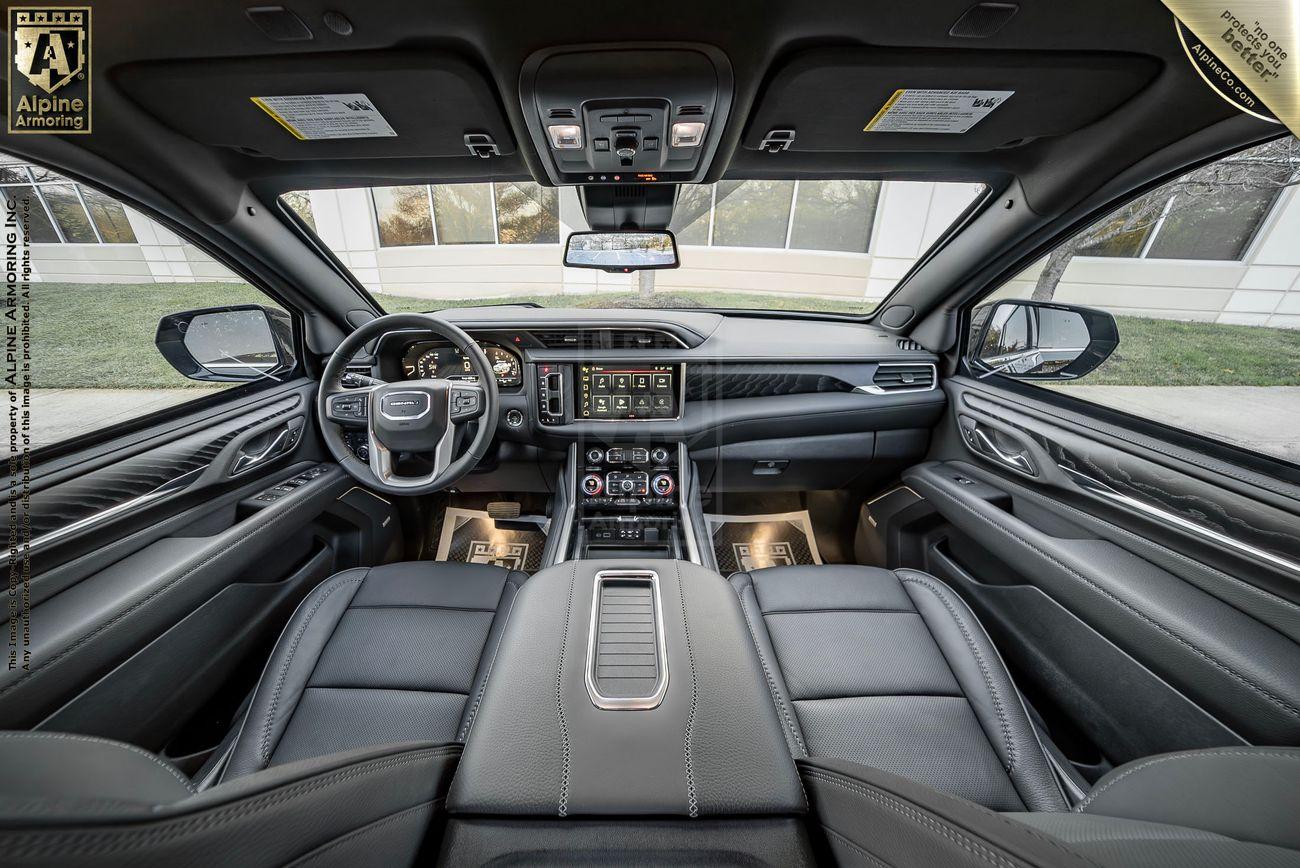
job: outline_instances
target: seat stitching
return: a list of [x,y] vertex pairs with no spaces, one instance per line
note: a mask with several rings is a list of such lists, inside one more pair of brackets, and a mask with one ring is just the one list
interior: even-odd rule
[[1192,758],[1200,756],[1268,757],[1295,760],[1300,760],[1300,753],[1286,753],[1259,751],[1247,751],[1232,749],[1223,750],[1205,750],[1175,753],[1148,760],[1127,770],[1093,790],[1074,810],[1081,814],[1087,806],[1105,791],[1120,781],[1138,772],[1150,767],[1170,760]]
[[[995,820],[1001,825],[1019,834],[1025,834],[1066,854],[1090,864],[1097,864],[1090,858],[1066,846],[1061,840],[1041,832],[1033,827],[1010,820],[1005,814],[993,811],[986,811],[990,820]],[[845,779],[844,774],[817,767],[802,766],[801,771],[809,776],[821,775],[826,780],[832,780],[831,776],[838,776],[834,779]],[[936,790],[933,795],[943,801],[955,804],[970,805],[969,800]],[[856,782],[853,778],[847,777],[849,781]]]
[[53,656],[42,666],[22,674],[9,684],[0,689],[0,697],[33,677],[46,672],[79,648],[112,627],[214,560],[288,517],[303,511],[303,505],[314,501],[303,501],[237,539],[213,553],[197,564],[151,592],[89,633],[85,634]]
[[1293,717],[1300,717],[1300,710],[1266,689],[1258,685],[1165,626],[1055,558],[1020,538],[1015,532],[987,517],[942,489],[934,488],[936,492],[982,521],[996,528],[1013,540],[1054,564],[1106,598],[1116,603],[1219,669],[1244,686],[1261,696]]
[[290,868],[298,868],[315,862],[322,856],[363,834],[383,828],[403,818],[407,815],[442,803],[445,799],[437,798],[408,807],[360,826],[303,855],[290,864]]
[[[791,721],[788,709],[776,686],[760,644],[758,643],[755,631],[749,615],[748,608],[742,591],[740,595],[741,610],[763,670],[774,704],[779,710],[787,729],[805,756],[809,756],[807,748],[797,730]],[[752,583],[748,586],[752,588]]]
[[931,583],[913,574],[899,575],[900,581],[921,585],[930,591],[947,610],[959,629],[969,649],[976,660],[987,688],[992,698],[1008,754],[1008,762],[1006,769],[1009,774],[1014,773],[1017,758],[1010,725],[1001,700],[986,662],[977,647],[965,623],[950,601]]
[[833,828],[823,823],[822,828],[828,834],[834,837],[852,849],[869,862],[877,866],[884,866],[884,868],[893,868],[892,864],[880,858],[870,851],[861,846]]
[[557,669],[555,692],[558,718],[562,744],[562,767],[560,785],[560,794],[558,806],[558,816],[567,817],[568,804],[571,750],[568,730],[563,705],[562,690],[567,641],[569,629],[578,561],[574,560],[571,572],[562,638]]
[[81,741],[120,747],[144,757],[163,768],[179,781],[191,793],[195,792],[192,782],[177,769],[158,756],[150,753],[135,745],[103,738],[67,733],[25,731],[23,732],[0,732],[0,738],[28,738]]
[[688,816],[695,819],[699,815],[697,794],[693,771],[692,739],[698,704],[698,680],[690,635],[685,589],[682,583],[679,564],[675,562],[674,567],[677,575],[678,593],[681,609],[685,639],[692,680],[692,693],[684,739],[684,756],[688,801]]
[[[213,810],[207,817],[203,814],[178,820],[166,818],[159,821],[170,828],[112,830],[86,835],[70,842],[65,836],[53,841],[40,841],[41,833],[33,833],[25,837],[38,838],[34,843],[63,848],[71,846],[76,853],[92,853],[120,837],[128,843],[158,844],[192,832],[206,829],[262,811],[316,790],[324,789],[363,775],[458,752],[458,745],[452,749],[442,746],[375,760],[371,760],[271,792]],[[17,835],[9,848],[10,854],[23,846],[23,836]]]
[[505,628],[508,622],[518,592],[518,588],[512,596],[507,608],[504,621],[482,682],[468,713],[466,722],[458,736],[458,740],[463,741],[467,740],[481,703],[489,679],[499,652],[500,646],[504,636]]
[[881,791],[827,776],[808,769],[805,773],[810,777],[864,796],[883,805],[922,826],[948,839],[973,855],[991,864],[1014,868],[1014,863],[1004,855],[959,832],[952,827],[923,813],[919,810],[893,798]]
[[341,588],[362,583],[369,574],[368,570],[362,576],[339,583],[325,591],[307,613],[293,636],[284,661],[279,670],[270,701],[268,710],[259,741],[259,756],[265,762],[269,762],[270,756],[269,746],[270,734],[275,722],[277,708],[284,681],[301,639],[312,620],[327,598]]

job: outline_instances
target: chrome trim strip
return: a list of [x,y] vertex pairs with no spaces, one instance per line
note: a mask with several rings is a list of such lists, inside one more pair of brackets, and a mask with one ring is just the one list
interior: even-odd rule
[[1084,491],[1138,511],[1148,516],[1212,542],[1231,548],[1240,553],[1294,573],[1300,576],[1300,564],[1259,548],[1187,519],[1170,511],[1153,505],[1118,491],[1106,484],[1068,467],[1057,466]]
[[569,443],[567,458],[567,470],[571,485],[570,490],[566,495],[567,503],[558,541],[554,551],[554,559],[549,562],[548,566],[568,560],[568,549],[575,522],[576,503],[578,495],[577,480],[577,443]]
[[909,363],[891,362],[877,363],[877,369],[893,367],[908,367],[927,366],[931,369],[932,377],[930,386],[920,388],[884,389],[873,383],[855,386],[854,392],[879,395],[892,394],[901,394],[932,391],[938,388],[938,377],[936,364],[931,362],[913,362]]
[[703,562],[696,544],[693,523],[690,516],[690,500],[686,479],[693,479],[693,473],[689,473],[689,452],[684,442],[679,441],[677,470],[678,480],[677,492],[679,504],[678,510],[682,534],[686,541],[688,560],[693,563],[703,566]]
[[[648,710],[658,707],[665,696],[668,685],[668,664],[663,615],[658,574],[652,570],[603,570],[596,573],[594,578],[585,675],[586,688],[593,705],[603,710]],[[649,581],[651,585],[654,614],[656,625],[655,634],[657,645],[656,655],[658,668],[655,691],[647,697],[614,698],[607,697],[599,692],[595,679],[597,633],[599,620],[599,605],[601,588],[606,580],[632,580]]]
[[[32,553],[88,529],[121,516],[153,502],[183,491],[212,465],[206,464],[171,479],[147,493],[115,505],[56,529],[17,547],[20,556],[28,556]],[[8,563],[13,555],[7,550],[0,554],[0,565]]]

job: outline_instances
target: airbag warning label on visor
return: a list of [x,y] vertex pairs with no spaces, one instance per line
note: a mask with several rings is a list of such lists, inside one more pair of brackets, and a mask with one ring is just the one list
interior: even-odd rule
[[862,130],[866,132],[943,133],[964,133],[1013,95],[1015,91],[897,89]]
[[344,139],[372,137],[393,137],[397,134],[365,94],[345,94],[266,96],[249,97],[252,101],[298,140]]

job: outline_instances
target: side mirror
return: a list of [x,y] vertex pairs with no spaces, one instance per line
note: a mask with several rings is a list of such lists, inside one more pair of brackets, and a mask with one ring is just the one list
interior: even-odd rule
[[967,365],[981,378],[997,373],[1016,379],[1035,380],[1074,380],[1086,375],[1104,362],[1119,344],[1118,328],[1114,317],[1105,311],[1074,305],[1023,300],[1002,300],[974,309]]
[[568,267],[600,269],[612,273],[627,273],[643,270],[678,268],[680,264],[673,232],[665,231],[572,232],[567,239],[563,264]]
[[294,367],[291,318],[282,311],[257,305],[240,305],[195,310],[166,315],[160,320],[155,339],[156,346],[165,359],[180,373],[190,379],[217,382],[247,382],[267,378],[275,379]]

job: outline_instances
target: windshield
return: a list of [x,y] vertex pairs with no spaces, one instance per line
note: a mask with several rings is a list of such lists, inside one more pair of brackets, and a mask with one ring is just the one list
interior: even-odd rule
[[575,188],[548,188],[529,182],[446,184],[298,191],[282,196],[388,312],[424,311],[484,304],[531,304],[550,307],[619,308],[694,308],[782,310],[868,315],[985,188],[977,183],[854,180],[748,180],[682,186],[670,228],[676,233],[681,268],[621,274],[562,266],[564,243],[571,232],[588,230]]

